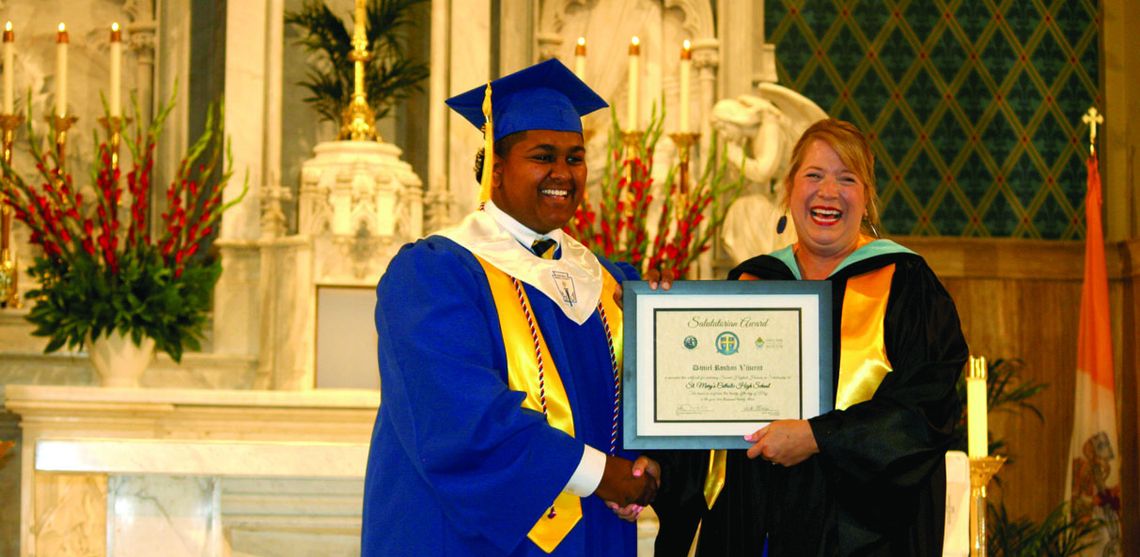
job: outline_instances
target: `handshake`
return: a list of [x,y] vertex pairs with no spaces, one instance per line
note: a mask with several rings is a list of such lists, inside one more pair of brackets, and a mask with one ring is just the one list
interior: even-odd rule
[[603,499],[618,516],[629,521],[635,521],[642,508],[653,501],[660,483],[660,468],[657,462],[644,456],[639,457],[634,463],[620,457],[607,455],[602,479],[594,494]]

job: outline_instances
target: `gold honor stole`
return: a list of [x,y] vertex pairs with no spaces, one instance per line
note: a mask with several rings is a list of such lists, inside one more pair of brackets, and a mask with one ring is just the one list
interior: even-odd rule
[[884,322],[895,265],[890,265],[850,278],[847,282],[841,317],[841,347],[838,384],[836,394],[836,409],[844,410],[857,403],[870,400],[885,376],[892,368],[887,356],[884,341]]
[[[851,278],[847,282],[841,317],[841,348],[836,403],[836,409],[844,410],[857,403],[869,400],[892,367],[887,357],[884,340],[884,322],[895,265],[893,264]],[[709,467],[704,486],[704,494],[708,508],[712,508],[725,482],[725,450],[712,450],[710,454]]]
[[[572,409],[562,381],[539,328],[528,322],[527,315],[533,315],[527,295],[521,288],[516,292],[509,275],[476,256],[485,272],[498,314],[507,361],[509,389],[526,393],[521,407],[543,412],[541,397],[545,395],[546,417],[550,426],[575,437]],[[552,512],[543,514],[528,534],[528,538],[546,553],[551,553],[573,528],[582,517],[581,498],[566,491],[559,493],[553,504]],[[608,318],[604,324],[610,331],[618,369],[622,361],[622,311],[613,298],[618,282],[605,271],[600,303]],[[543,379],[539,378],[539,356],[542,355]]]

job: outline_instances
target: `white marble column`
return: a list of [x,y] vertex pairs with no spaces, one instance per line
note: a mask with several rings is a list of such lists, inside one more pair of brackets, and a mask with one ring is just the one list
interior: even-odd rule
[[[223,195],[227,203],[240,195],[243,177],[247,176],[252,189],[263,183],[265,152],[267,85],[267,57],[270,37],[268,21],[270,0],[244,0],[240,2],[227,2],[226,20],[225,95],[226,102],[225,129],[231,142],[235,174]],[[259,235],[259,211],[255,193],[225,213],[220,233],[221,238],[229,240],[256,240]]]
[[152,2],[135,2],[128,5],[127,12],[131,20],[126,26],[126,33],[128,52],[133,54],[136,62],[135,71],[136,96],[143,120],[140,124],[144,128],[149,125],[153,107],[156,36],[156,22]]
[[[234,174],[224,193],[224,201],[228,202],[241,194],[244,183],[248,183],[250,189],[243,201],[224,213],[217,245],[221,251],[223,272],[215,292],[213,340],[215,352],[257,356],[259,351],[260,316],[260,256],[257,243],[260,233],[259,191],[265,186],[266,175],[279,178],[279,174],[267,174],[267,163],[279,164],[280,126],[279,104],[271,104],[272,90],[271,79],[276,76],[275,90],[280,97],[281,24],[270,25],[271,15],[279,19],[283,3],[279,0],[248,0],[227,3],[225,74],[225,130],[232,147]],[[270,134],[270,125],[276,126],[276,134]],[[278,113],[272,113],[270,106],[277,106]],[[271,31],[277,33],[276,41],[272,40]]]
[[[449,78],[447,97],[460,93],[487,81],[491,76],[491,42],[490,29],[491,5],[490,0],[452,0],[451,5],[449,43],[443,43],[450,51],[450,63],[446,68]],[[475,155],[483,143],[482,134],[456,113],[448,111],[448,182],[457,216],[461,217],[477,208],[479,187],[472,169]]]
[[720,45],[718,40],[714,38],[697,39],[693,43],[692,54],[693,66],[697,73],[700,95],[700,131],[703,142],[707,142],[711,135],[711,127],[709,119],[716,96],[717,73],[720,62]]
[[537,61],[533,55],[533,49],[535,42],[533,36],[535,3],[529,0],[500,0],[499,37],[499,75],[505,75],[528,66]]
[[[701,151],[702,155],[699,164],[703,166],[705,153],[709,153],[708,145],[712,137],[712,129],[710,119],[713,104],[716,98],[716,92],[717,72],[720,60],[719,52],[720,48],[718,40],[714,38],[705,38],[694,41],[692,52],[693,65],[697,72],[700,95],[700,114]],[[697,270],[699,277],[713,277],[712,267],[714,250],[710,250],[700,255],[698,259]],[[707,219],[702,226],[708,226]]]
[[754,4],[763,2],[747,2],[724,0],[718,0],[718,25],[717,36],[725,52],[733,54],[722,59],[719,75],[719,98],[732,98],[751,92],[754,69],[754,53],[757,40],[763,42],[764,31],[761,19],[759,28],[754,20],[755,13]]
[[450,116],[444,102],[449,91],[448,67],[450,56],[448,45],[450,34],[450,7],[449,2],[431,2],[431,34],[430,65],[432,69],[429,80],[428,188],[425,205],[427,210],[425,232],[430,233],[448,225],[453,219],[453,197],[450,193],[448,178],[449,165],[448,158],[448,148]]

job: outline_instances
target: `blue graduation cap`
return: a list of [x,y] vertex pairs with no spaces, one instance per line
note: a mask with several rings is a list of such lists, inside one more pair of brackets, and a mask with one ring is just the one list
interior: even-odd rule
[[[493,81],[489,84],[492,91],[493,137],[495,141],[514,133],[527,130],[582,131],[581,117],[594,111],[609,106],[604,100],[557,59],[549,59]],[[483,109],[486,86],[480,86],[446,100],[447,105],[460,114],[477,128],[482,129],[486,121]]]

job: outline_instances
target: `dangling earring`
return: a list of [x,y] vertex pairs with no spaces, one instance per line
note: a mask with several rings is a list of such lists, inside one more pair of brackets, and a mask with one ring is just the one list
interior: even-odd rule
[[779,217],[776,227],[776,234],[782,234],[786,228],[787,224],[787,216],[786,214]]
[[862,220],[867,226],[870,230],[872,235],[877,239],[881,238],[881,237],[873,223],[870,221],[869,217],[865,214]]

